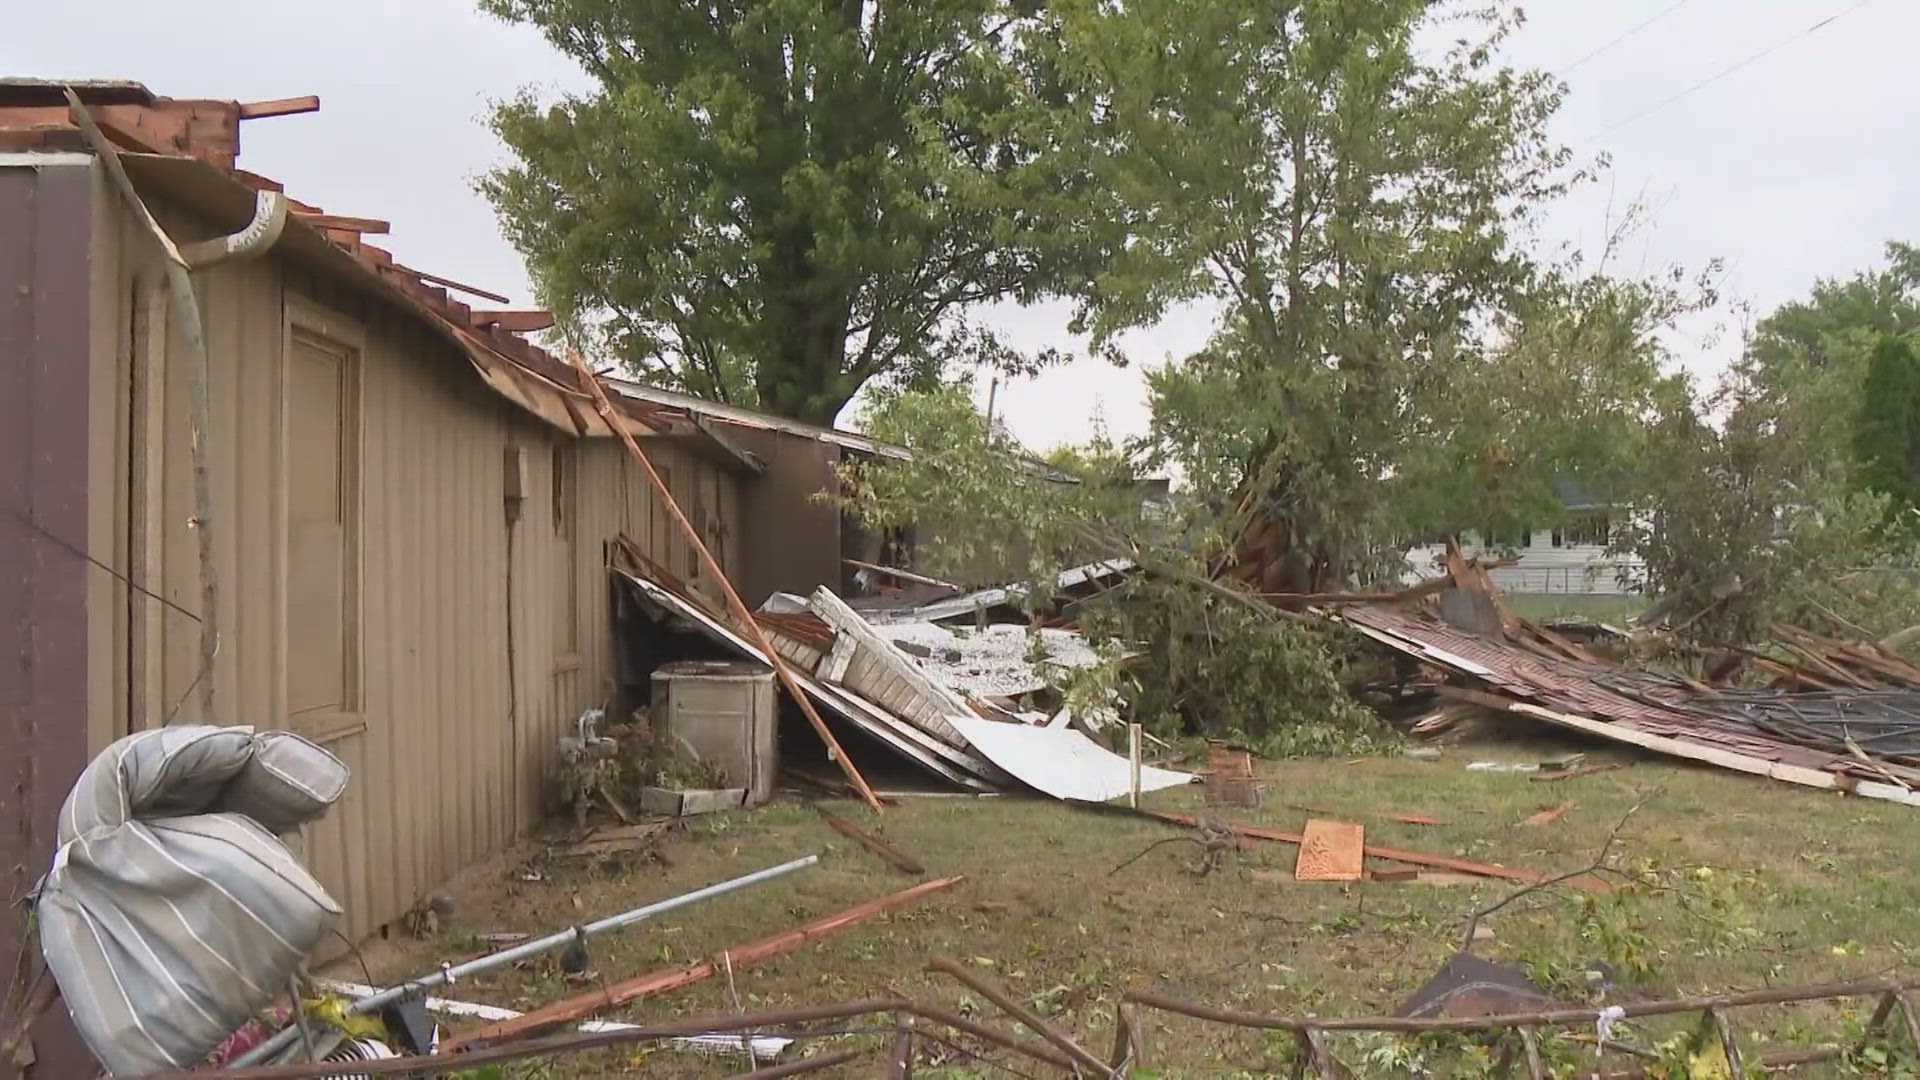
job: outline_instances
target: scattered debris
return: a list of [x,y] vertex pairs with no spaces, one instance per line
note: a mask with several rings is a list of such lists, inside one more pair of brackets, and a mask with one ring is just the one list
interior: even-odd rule
[[1542,808],[1537,812],[1522,820],[1519,824],[1523,826],[1534,827],[1543,826],[1551,823],[1556,820],[1569,810],[1575,808],[1577,804],[1576,800],[1568,799],[1556,805]]
[[1552,772],[1543,772],[1529,778],[1534,782],[1544,782],[1561,780],[1585,775],[1598,774],[1625,768],[1630,763],[1622,762],[1583,766]]
[[[1526,870],[1456,858],[1370,845],[1365,845],[1365,856],[1486,877],[1498,878],[1529,883],[1546,882],[1549,876]],[[1299,845],[1304,841],[1303,835],[1279,830],[1227,822],[1227,827],[1242,837],[1279,841]],[[1102,804],[1080,804],[1106,812],[1134,813],[1179,826],[1195,827],[1197,823],[1192,817],[1144,810],[1134,811]],[[1608,891],[1607,883],[1591,877],[1578,877],[1566,882],[1575,887],[1593,891]]]
[[[1439,694],[1566,729],[1668,755],[1809,786],[1920,806],[1920,676],[1920,669],[1876,646],[1832,641],[1788,628],[1775,628],[1783,643],[1802,658],[1799,666],[1755,655],[1755,666],[1778,673],[1787,686],[1821,686],[1821,690],[1738,690],[1604,661],[1521,620],[1508,620],[1500,630],[1463,630],[1429,614],[1377,605],[1332,609],[1327,615],[1391,649],[1445,674],[1435,689]],[[1535,769],[1475,763],[1468,768]]]
[[1208,748],[1208,765],[1202,775],[1205,785],[1205,799],[1211,805],[1222,805],[1250,808],[1259,807],[1263,793],[1253,771],[1251,751],[1246,748],[1210,741]]
[[[954,717],[952,722],[976,750],[1031,787],[1055,798],[1099,802],[1122,797],[1132,789],[1129,761],[1098,746],[1083,733],[1067,728],[1036,728],[981,719]],[[1192,774],[1141,766],[1139,791],[1146,792],[1184,785],[1196,779]]]
[[1554,1000],[1537,986],[1518,968],[1489,961],[1469,953],[1456,953],[1393,1014],[1402,1017],[1478,1018],[1536,1011],[1554,1006]]
[[1358,823],[1321,819],[1310,819],[1305,826],[1297,858],[1295,878],[1300,881],[1356,881],[1364,877],[1364,827]]
[[616,982],[528,1013],[515,1019],[499,1021],[449,1038],[442,1044],[446,1050],[528,1037],[570,1024],[590,1014],[709,978],[727,969],[737,970],[795,950],[816,939],[916,901],[929,894],[951,888],[965,879],[961,875],[925,881],[902,891],[862,903],[682,967],[669,968]]
[[[555,853],[557,857],[566,859],[589,860],[641,855],[651,850],[676,824],[672,819],[655,821],[594,830],[584,839]],[[519,935],[515,940],[524,939],[525,935]]]
[[1232,829],[1217,822],[1202,818],[1196,825],[1193,835],[1164,838],[1151,843],[1141,851],[1109,871],[1109,876],[1137,861],[1156,848],[1171,843],[1187,842],[1196,844],[1201,850],[1201,858],[1189,871],[1197,876],[1204,877],[1216,869],[1226,852],[1237,847],[1239,842]]
[[923,876],[927,871],[921,864],[907,856],[883,838],[860,828],[851,822],[816,805],[815,810],[829,827],[855,841],[903,873],[913,876]]
[[[793,1039],[773,1036],[755,1036],[714,1034],[673,1037],[668,1041],[675,1046],[707,1053],[723,1054],[730,1053],[749,1054],[756,1059],[775,1060],[792,1045]],[[511,1009],[435,997],[420,999],[427,1011],[444,1016],[493,1022],[516,1020],[525,1014]],[[331,980],[317,980],[317,985],[325,991],[351,998],[364,998],[380,992],[376,988],[361,984]],[[638,1024],[605,1021],[585,1021],[575,1029],[582,1032],[613,1032],[638,1030]]]
[[646,786],[641,791],[641,808],[645,813],[675,817],[685,817],[742,808],[748,805],[749,790],[743,788],[683,790]]
[[[626,927],[668,911],[779,877],[816,864],[820,857],[810,855],[596,921],[557,932],[459,965],[447,964],[435,971],[351,1002],[343,1009],[343,1018],[376,1013],[390,1003],[408,997],[424,996],[427,991],[456,983],[459,979],[573,944],[593,935]],[[304,1031],[297,1025],[288,1025],[274,1036],[238,1056],[233,1064],[242,1066],[267,1061],[301,1043]]]
[[[1494,1075],[1505,1075],[1512,1069],[1515,1042],[1527,1055],[1526,1071],[1531,1078],[1548,1076],[1538,1054],[1537,1031],[1541,1028],[1594,1027],[1602,1033],[1595,1051],[1596,1060],[1611,1046],[1603,1032],[1623,1019],[1696,1013],[1720,1036],[1722,1047],[1738,1045],[1726,1013],[1735,1008],[1875,996],[1879,999],[1867,1036],[1877,1037],[1897,1011],[1914,1028],[1916,1012],[1907,992],[1920,987],[1920,977],[1789,988],[1776,988],[1672,1000],[1632,1002],[1606,1006],[1542,1006],[1487,1015],[1408,1015],[1346,1018],[1317,1016],[1293,1017],[1213,1008],[1142,990],[1125,991],[1123,1001],[1201,1020],[1248,1028],[1292,1033],[1299,1046],[1297,1075],[1313,1074],[1331,1080],[1349,1075],[1326,1050],[1325,1035],[1331,1032],[1375,1032],[1406,1035],[1446,1032],[1511,1032],[1518,1038],[1503,1038],[1504,1056],[1493,1064]],[[1759,1056],[1760,1069],[1791,1068],[1842,1058],[1850,1052],[1850,1044],[1832,1041],[1814,1048],[1777,1051]],[[1453,971],[1467,985],[1486,975],[1490,994],[1525,994],[1529,988],[1510,985],[1508,978],[1472,964]],[[1436,988],[1434,999],[1446,1001],[1449,965],[1426,986]],[[1475,991],[1461,1002],[1460,1009],[1472,1008],[1481,992]],[[1736,1065],[1719,1075],[1744,1075],[1744,1070]]]

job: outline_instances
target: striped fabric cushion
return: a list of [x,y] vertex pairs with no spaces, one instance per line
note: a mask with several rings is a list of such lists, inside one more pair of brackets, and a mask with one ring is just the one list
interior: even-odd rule
[[341,914],[339,906],[260,821],[236,810],[251,807],[284,832],[320,815],[345,786],[346,768],[324,750],[284,733],[255,737],[250,728],[180,727],[144,731],[118,741],[89,764],[64,804],[59,823],[60,847],[39,892],[36,909],[45,957],[80,1032],[111,1075],[133,1075],[197,1063],[224,1037],[285,990],[287,977],[326,934]]

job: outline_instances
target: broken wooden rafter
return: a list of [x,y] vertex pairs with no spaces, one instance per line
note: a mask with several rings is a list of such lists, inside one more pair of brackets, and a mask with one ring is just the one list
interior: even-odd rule
[[926,874],[925,867],[900,851],[885,839],[862,829],[853,823],[816,805],[815,809],[825,823],[837,832],[853,840],[901,872],[914,876]]
[[291,214],[294,218],[304,224],[317,229],[360,233],[385,234],[390,231],[391,224],[386,220],[331,214],[295,209]]
[[452,279],[422,271],[396,263],[387,263],[391,268],[397,272],[417,278],[421,281],[452,289],[501,304],[512,303],[508,297]]
[[295,97],[242,103],[238,104],[238,119],[243,120],[257,119],[315,112],[320,109],[320,99],[316,94]]
[[1568,811],[1576,807],[1578,803],[1570,798],[1556,805],[1542,808],[1538,811],[1522,820],[1519,824],[1528,827],[1538,827],[1547,825],[1558,819]]
[[442,1040],[443,1050],[533,1036],[575,1021],[593,1013],[703,980],[730,968],[735,970],[793,951],[818,938],[914,902],[926,895],[953,887],[965,879],[957,875],[924,882],[888,896],[879,897],[682,967],[667,968],[618,982],[552,1004],[514,1020],[498,1022]]
[[492,327],[511,333],[535,332],[551,328],[556,322],[551,311],[535,309],[497,310],[476,310],[469,311],[469,318],[472,325],[478,328]]

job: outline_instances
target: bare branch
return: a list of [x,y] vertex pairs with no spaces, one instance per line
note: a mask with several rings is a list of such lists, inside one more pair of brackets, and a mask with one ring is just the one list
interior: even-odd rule
[[1573,879],[1611,869],[1607,863],[1626,823],[1647,803],[1665,790],[1656,788],[1630,806],[1613,828],[1591,863],[1584,867],[1529,884],[1510,893],[1501,899],[1472,913],[1467,920],[1459,949],[1460,953],[1471,953],[1474,934],[1482,920],[1525,896],[1548,889]]

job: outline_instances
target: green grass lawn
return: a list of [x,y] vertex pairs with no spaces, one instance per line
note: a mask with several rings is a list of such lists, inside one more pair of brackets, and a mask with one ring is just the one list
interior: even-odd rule
[[[1257,841],[1204,879],[1188,873],[1191,845],[1166,844],[1114,875],[1111,869],[1172,829],[1032,798],[912,798],[876,821],[891,840],[937,875],[966,874],[960,887],[734,976],[739,1008],[755,1010],[899,993],[1012,1027],[990,1007],[924,966],[937,953],[975,965],[1103,1054],[1110,1044],[1116,997],[1124,987],[1148,988],[1215,1006],[1298,1014],[1387,1014],[1456,950],[1465,914],[1515,889],[1508,882],[1297,884],[1292,845]],[[1573,892],[1532,895],[1492,917],[1478,954],[1536,970],[1571,1001],[1584,1000],[1578,969],[1601,958],[1621,973],[1608,1001],[1835,981],[1913,970],[1911,946],[1920,940],[1912,867],[1920,845],[1920,811],[1656,760],[1554,783],[1466,769],[1471,760],[1536,761],[1567,743],[1451,746],[1438,761],[1398,757],[1267,764],[1265,806],[1227,816],[1298,831],[1312,806],[1366,824],[1368,842],[1558,873],[1587,864],[1631,805],[1645,803],[1620,831],[1617,859],[1656,877],[1662,889],[1620,891],[1592,904]],[[498,866],[461,884],[454,925],[434,941],[391,941],[368,958],[381,980],[426,971],[485,931],[545,932],[816,851],[822,863],[767,886],[710,901],[595,942],[599,971],[610,980],[691,960],[908,885],[910,880],[824,826],[809,808],[788,800],[754,811],[698,820],[664,848],[671,866],[561,873],[540,884],[511,883]],[[1148,1061],[1163,1077],[1261,1075],[1287,1066],[1290,1046],[1252,1032],[1148,1013]],[[745,1065],[661,1049],[519,1067],[516,1076],[727,1075]],[[1734,1018],[1757,1046],[1838,1040],[1855,1003],[1741,1010]],[[529,1009],[580,990],[539,964],[462,982],[450,996]],[[656,1019],[734,1009],[724,978],[637,1003],[621,1015]],[[922,1064],[919,1077],[1010,1075],[952,1054],[946,1065]],[[1148,796],[1153,808],[1204,813],[1198,787]],[[812,1054],[885,1043],[873,1032],[808,1041]],[[1517,824],[1536,809],[1570,798],[1578,804],[1544,828]],[[1372,1044],[1345,1036],[1334,1049],[1368,1076],[1360,1057]],[[1391,812],[1431,815],[1445,824],[1420,827],[1384,819]],[[870,826],[876,820],[855,803],[832,808]],[[878,1076],[872,1059],[829,1075]],[[1039,1064],[998,1054],[996,1060],[1033,1075]],[[1669,1029],[1654,1026],[1631,1033],[1644,1046]]]
[[1515,615],[1532,620],[1563,618],[1584,618],[1621,625],[1645,609],[1647,601],[1644,597],[1633,595],[1558,593],[1504,593],[1503,598]]

